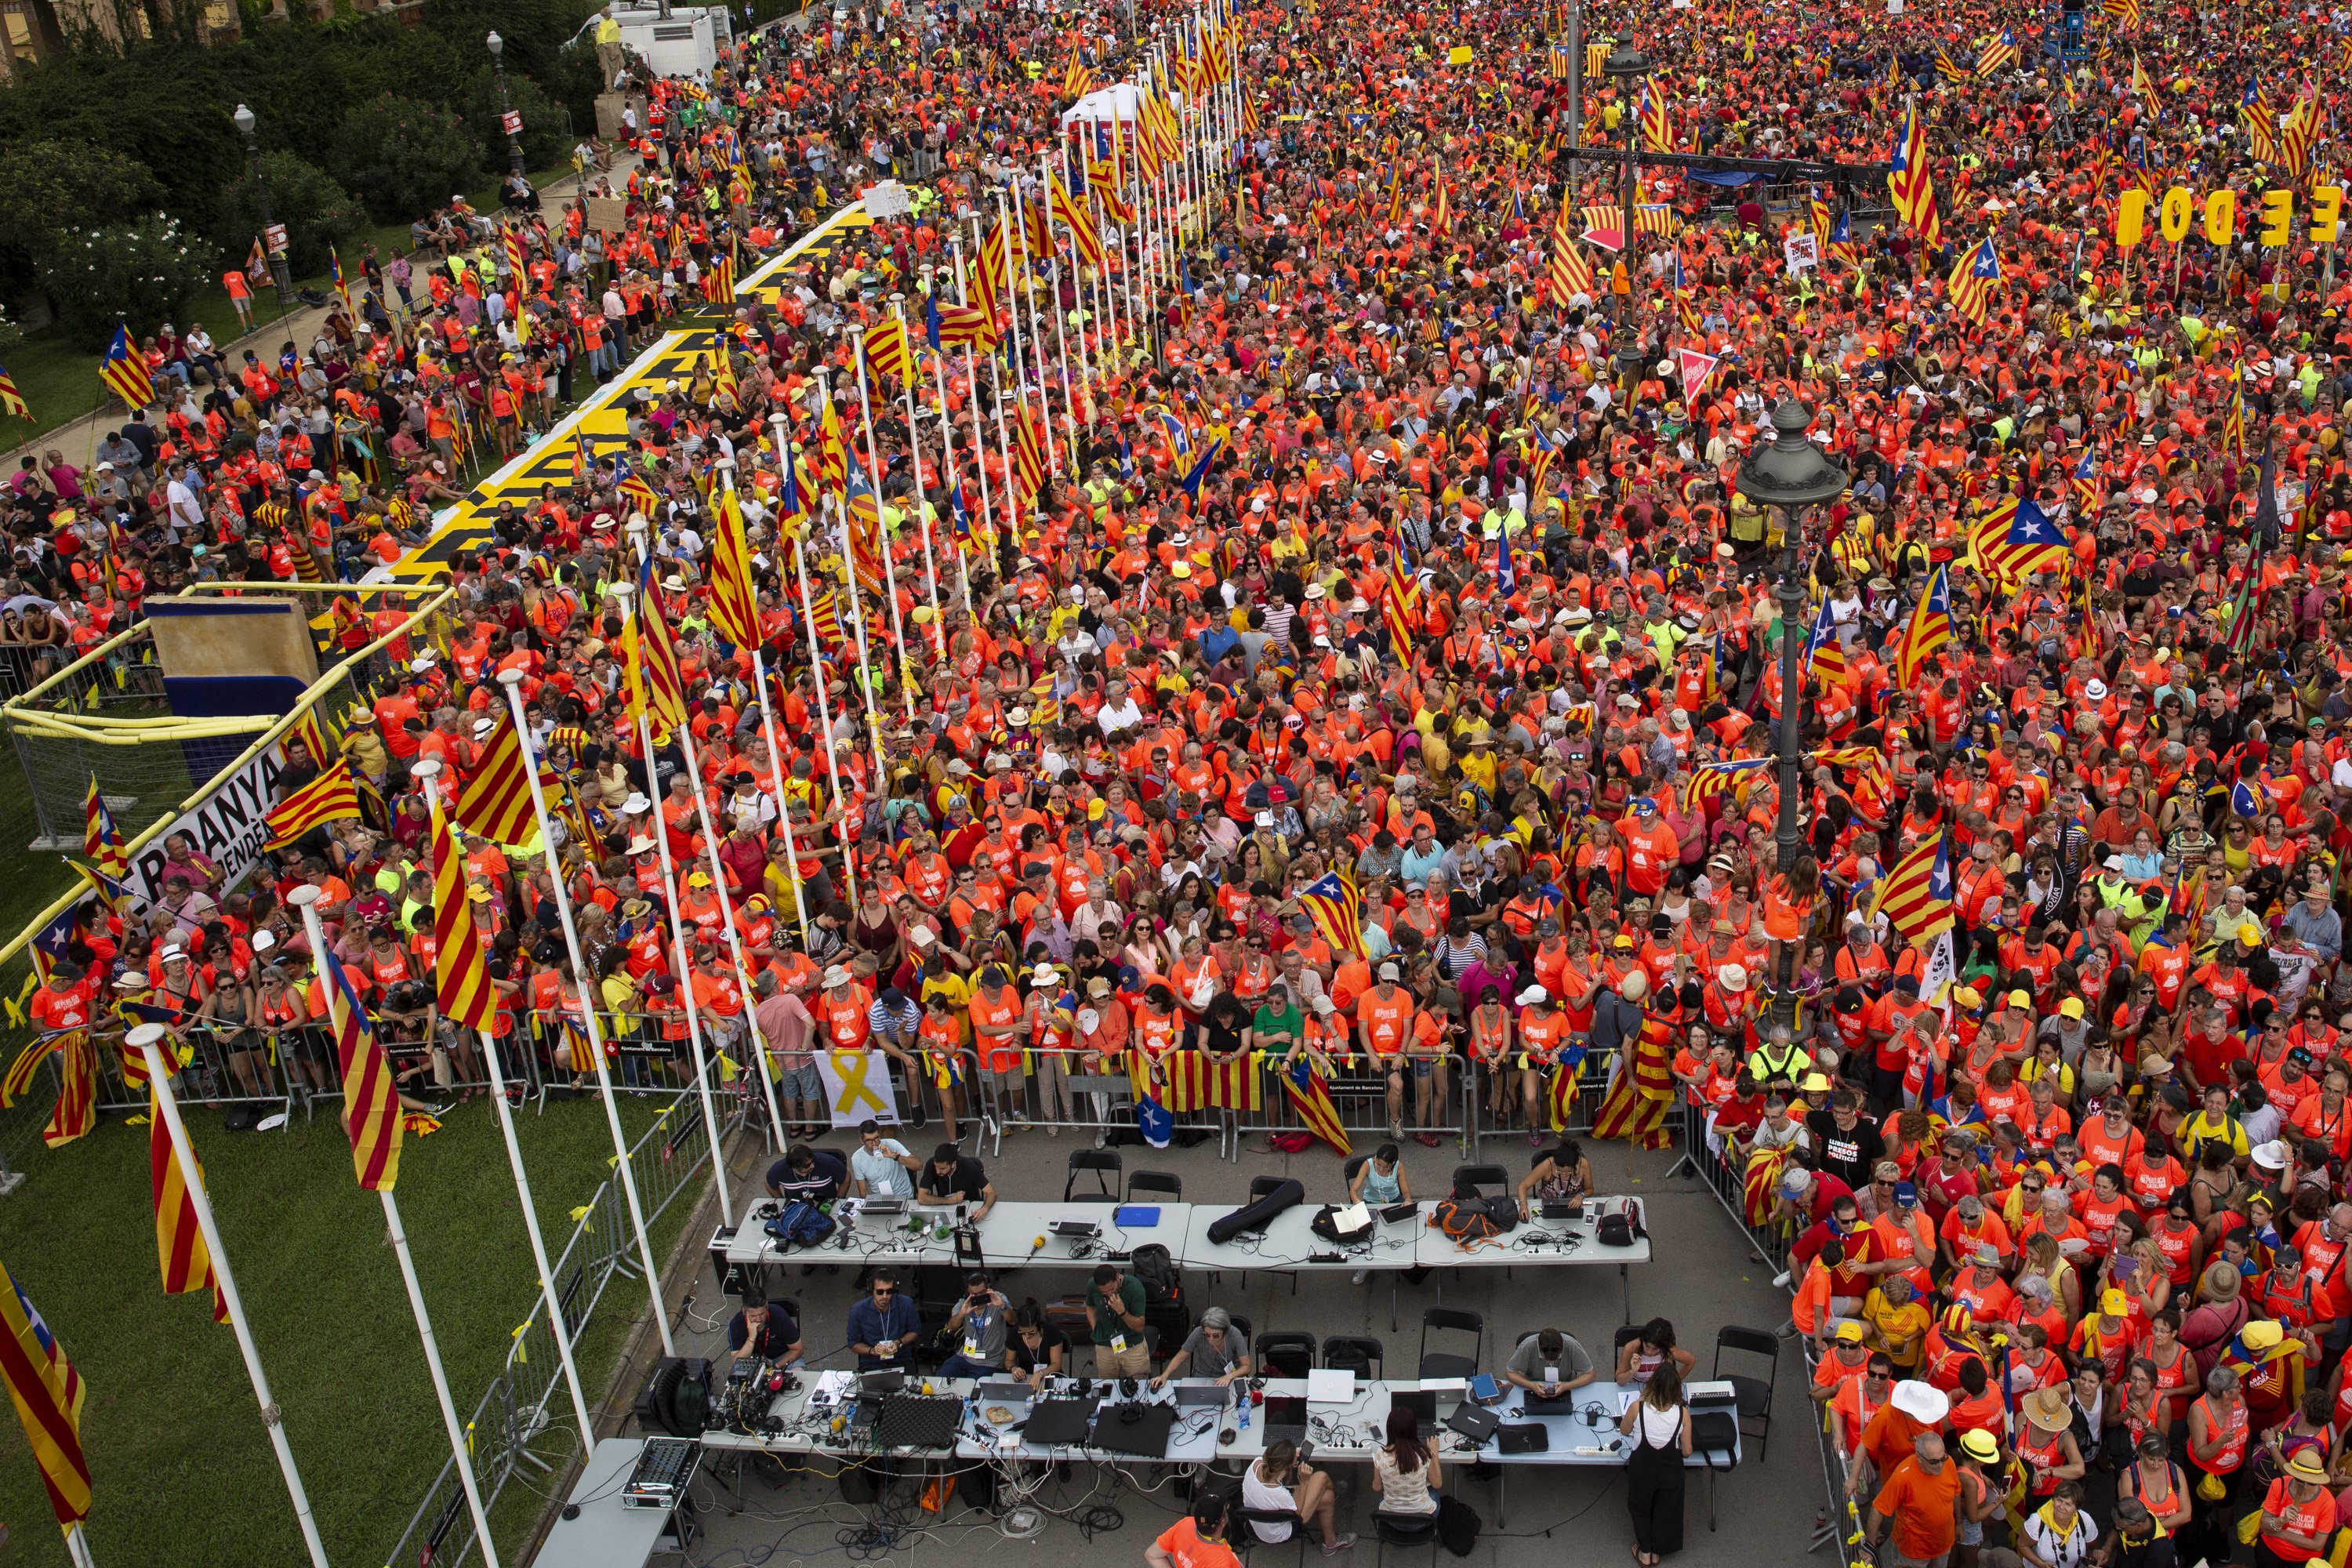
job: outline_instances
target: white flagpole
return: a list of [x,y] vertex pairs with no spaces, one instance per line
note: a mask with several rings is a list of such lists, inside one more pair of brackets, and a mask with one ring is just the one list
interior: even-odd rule
[[[1048,289],[1053,310],[1058,371],[1065,395],[1065,433],[1069,442],[1074,473],[1077,464],[1078,442],[1076,422],[1076,392],[1070,373],[1066,319],[1068,314],[1060,299],[1061,264],[1058,247],[1054,247]],[[1047,232],[1050,238],[1052,225],[1050,169],[1041,157],[1040,174],[1041,195],[1046,200]]]
[[[724,1170],[724,1160],[709,1085],[709,1054],[704,1038],[699,1008],[692,988],[693,969],[679,889],[667,843],[667,826],[657,793],[646,795],[648,826],[656,846],[671,932],[677,991],[687,1018],[690,1049],[695,1064],[695,1087],[710,1143],[723,1226],[732,1226],[730,1195]],[[657,789],[654,736],[648,711],[641,711],[634,718],[645,761],[648,791]],[[647,553],[647,541],[634,525],[629,531],[642,563]],[[677,736],[683,752],[690,753],[695,742],[689,732]],[[633,603],[624,614],[642,614],[644,605]],[[637,634],[642,657],[644,633],[641,627]],[[699,798],[699,784],[695,782],[695,794]]]
[[[791,542],[803,607],[803,619],[810,651],[811,681],[816,691],[824,752],[832,785],[834,806],[838,810],[844,798],[826,679],[826,668],[814,629],[812,599],[801,539],[795,532]],[[854,859],[845,844],[844,849],[844,882],[853,904],[857,897]],[[774,420],[782,427],[786,417],[779,414]],[[783,809],[789,814],[790,800],[783,801]],[[825,501],[820,499],[820,516]]]
[[[920,480],[919,431],[913,375],[902,384],[907,408],[909,446],[914,479],[915,513],[925,557],[928,599],[933,613],[932,639],[937,656],[944,658],[945,647],[933,536],[929,521],[930,509]],[[942,479],[952,474],[952,450],[943,455]],[[906,332],[908,354],[919,363],[919,352],[915,346],[914,334]],[[903,330],[908,325],[902,304],[893,301],[893,310]],[[935,350],[932,356],[937,374],[941,354]],[[944,416],[944,384],[941,379],[941,407]],[[877,503],[878,515],[879,498],[877,472]]]
[[1023,280],[1015,302],[1016,319],[1023,300],[1026,301],[1030,325],[1025,372],[1016,367],[1016,389],[1024,388],[1028,379],[1035,380],[1048,437],[1044,443],[1049,474],[1057,479],[1062,474],[1058,443],[1050,439],[1051,415],[1050,390],[1045,362],[1045,341],[1035,301],[1036,294],[1035,264],[1027,253],[1025,216],[1027,202],[1019,193],[1019,173],[1015,173],[1014,192],[1023,217],[1014,226],[1013,240],[1019,250],[1019,263],[1013,269]]
[[[1000,231],[1004,233],[1005,267],[1012,344],[1012,370],[1016,387],[1023,383],[1022,313],[1020,299],[1014,284],[1016,266],[1013,250],[1013,237],[1010,231],[1001,192],[997,197],[997,216]],[[986,302],[992,314],[994,302],[992,298]],[[984,247],[984,234],[981,239]]]
[[[681,736],[681,748],[705,843],[707,864],[720,905],[722,922],[750,1035],[756,1044],[746,1051],[762,1084],[771,1121],[771,1135],[781,1140],[781,1122],[773,1085],[767,1076],[764,1049],[757,1046],[757,1030],[751,1018],[755,996],[722,867],[718,855],[718,837],[698,769],[696,743],[690,732]],[[708,1081],[708,1067],[698,1069],[705,1116],[712,1144],[714,1164],[720,1159],[719,1142]],[[733,460],[720,458],[718,463],[721,479],[730,492],[734,491]],[[642,556],[649,546],[649,531],[632,533]],[[722,1224],[732,1223],[726,1216],[726,1184],[721,1181]],[[665,858],[667,853],[666,831],[656,837]],[[691,992],[682,973],[681,988]],[[677,934],[683,939],[682,921]]]
[[[950,510],[959,488],[960,476],[953,447],[952,423],[944,376],[945,346],[932,356],[940,425],[942,478],[950,497]],[[962,544],[955,536],[950,517],[950,547],[958,567],[964,608],[969,615],[971,605]],[[934,571],[933,586],[934,610],[933,638],[938,658],[944,659],[946,651],[943,623],[937,610],[937,578]],[[971,519],[969,504],[965,510],[968,527]],[[940,280],[936,271],[932,277],[935,288]],[[926,531],[926,545],[928,553],[929,539]]]
[[523,769],[542,844],[547,847],[551,885],[574,975],[581,991],[583,1018],[592,1050],[592,1061],[616,1156],[615,1164],[633,1226],[654,1317],[666,1355],[676,1356],[677,1350],[662,1293],[659,1268],[654,1256],[606,1064],[597,1002],[601,999],[595,977],[583,957],[568,889],[551,847],[555,840],[535,758],[532,754],[520,687],[524,671],[509,668],[496,677],[504,685],[523,761]]
[[[983,521],[992,538],[1017,537],[1017,529],[1008,529],[1000,533],[997,521],[998,513],[985,466],[985,430],[978,405],[977,359],[969,346],[965,351],[969,402],[973,432],[972,446],[981,490]],[[1000,458],[1008,489],[1011,482],[1010,453],[1003,445],[1001,386],[997,372],[999,354],[992,350],[987,357],[992,372],[992,401],[996,408],[1000,438]],[[968,300],[965,268],[959,236],[954,250],[959,300]],[[968,573],[962,571],[960,559],[966,613],[971,616]]]
[[[751,650],[762,725],[762,733],[772,769],[771,795],[779,813],[779,823],[789,861],[797,867],[798,853],[790,820],[789,804],[782,788],[787,764],[784,754],[779,750],[762,651],[756,646]],[[809,924],[805,898],[797,870],[792,879],[797,921],[803,942],[808,937]],[[777,536],[781,542],[782,527],[779,520]],[[821,674],[813,664],[813,671]]]
[[95,1561],[89,1547],[83,1525],[79,1521],[64,1528],[64,1535],[69,1558],[75,1568],[95,1568]]
[[142,1051],[159,1110],[167,1129],[176,1162],[210,1259],[217,1285],[293,1507],[310,1561],[318,1568],[328,1568],[328,1556],[252,1335],[198,1165],[171,1085],[170,1075],[156,1046],[169,1034],[161,1025],[142,1024],[127,1032],[126,1043]]
[[[389,1234],[402,1274],[443,1420],[454,1463],[477,1531],[478,1546],[487,1568],[497,1568],[498,1559],[483,1498],[472,1465],[466,1434],[452,1396],[394,1192],[387,1187],[378,1192]],[[305,886],[289,892],[286,900],[298,908],[314,954],[319,955],[322,973],[324,958],[330,952],[316,905],[320,890]],[[527,772],[534,765],[526,758]],[[394,1114],[401,1114],[395,1101]]]
[[[900,683],[905,717],[913,719],[913,697],[903,677],[907,662],[903,622],[896,591],[893,542],[885,520],[881,486],[884,470],[879,463],[867,376],[863,333],[853,346],[862,418],[867,448],[870,493],[874,504],[877,547],[884,571],[888,609],[894,643],[892,651]],[[873,678],[870,663],[866,672],[866,702],[872,746],[878,772],[882,762],[880,731],[873,692]],[[849,528],[847,500],[844,498],[845,529]],[[915,488],[919,503],[920,492],[919,464]],[[915,352],[910,341],[906,347],[910,358]]]
[[[549,1322],[575,1414],[584,1457],[593,1458],[595,1437],[592,1417],[578,1374],[570,1331],[559,1297],[506,1093],[506,1081],[496,1037],[488,1030],[477,1030],[491,1080],[491,1097],[514,1181]],[[429,800],[433,796],[441,763],[436,758],[425,758],[415,764],[411,774],[421,781]]]

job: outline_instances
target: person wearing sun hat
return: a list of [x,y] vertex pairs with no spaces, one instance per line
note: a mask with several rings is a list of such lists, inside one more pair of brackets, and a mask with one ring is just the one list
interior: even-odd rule
[[2324,1561],[2339,1521],[2338,1506],[2329,1486],[2331,1478],[2321,1456],[2309,1447],[2296,1449],[2284,1462],[2284,1473],[2271,1482],[2261,1504],[2254,1542],[2254,1563],[2261,1568],[2302,1568],[2315,1557]]

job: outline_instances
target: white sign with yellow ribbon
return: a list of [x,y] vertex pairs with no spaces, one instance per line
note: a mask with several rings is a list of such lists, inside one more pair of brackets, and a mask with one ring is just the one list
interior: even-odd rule
[[869,1118],[884,1125],[897,1125],[900,1121],[887,1057],[878,1050],[817,1050],[814,1056],[832,1112],[832,1125],[837,1128],[854,1127]]

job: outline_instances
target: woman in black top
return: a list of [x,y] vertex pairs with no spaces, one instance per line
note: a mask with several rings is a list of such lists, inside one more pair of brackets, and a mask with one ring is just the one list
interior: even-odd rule
[[1006,1352],[1008,1370],[1029,1380],[1033,1387],[1042,1386],[1047,1377],[1062,1375],[1070,1344],[1065,1332],[1046,1322],[1042,1310],[1035,1299],[1028,1299],[1013,1310]]

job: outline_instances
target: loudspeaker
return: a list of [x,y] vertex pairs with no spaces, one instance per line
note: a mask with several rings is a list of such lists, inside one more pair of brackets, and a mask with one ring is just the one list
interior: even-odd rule
[[711,1401],[710,1363],[707,1359],[666,1357],[657,1360],[635,1404],[635,1414],[642,1429],[661,1431],[675,1436],[698,1438],[703,1435]]
[[1296,1179],[1286,1179],[1258,1200],[1212,1223],[1207,1231],[1208,1239],[1213,1244],[1222,1244],[1245,1232],[1263,1232],[1278,1215],[1304,1201],[1304,1185]]

